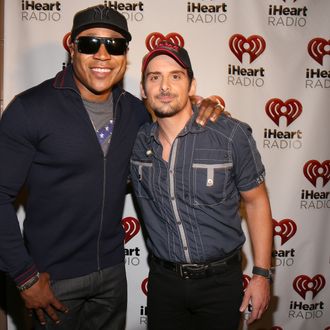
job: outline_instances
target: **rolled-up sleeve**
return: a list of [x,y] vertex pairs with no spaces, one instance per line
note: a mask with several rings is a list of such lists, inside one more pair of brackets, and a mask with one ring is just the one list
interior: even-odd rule
[[257,149],[256,143],[252,135],[252,129],[248,125],[243,123],[239,123],[236,128],[233,132],[234,136],[232,139],[233,147],[233,153],[235,180],[236,185],[239,191],[247,191],[252,189],[264,182],[265,174],[265,169],[261,159],[261,156]]

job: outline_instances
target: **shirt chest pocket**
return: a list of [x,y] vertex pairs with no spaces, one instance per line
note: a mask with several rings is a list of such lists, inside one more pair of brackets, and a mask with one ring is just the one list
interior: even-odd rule
[[[207,152],[203,150],[203,152],[199,151],[192,164],[193,182],[193,202],[195,206],[201,205],[208,206],[216,205],[222,202],[227,197],[228,191],[228,184],[231,174],[233,164],[227,153],[225,152],[210,150]],[[205,153],[207,153],[208,159],[206,157]]]
[[148,162],[131,160],[131,172],[132,180],[136,197],[140,198],[153,199],[152,188],[153,162]]

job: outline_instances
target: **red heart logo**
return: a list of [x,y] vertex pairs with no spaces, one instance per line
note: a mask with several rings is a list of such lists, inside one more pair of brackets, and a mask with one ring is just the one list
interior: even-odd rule
[[230,38],[229,42],[229,46],[234,55],[238,58],[238,59],[242,64],[243,58],[243,54],[247,52],[250,56],[250,64],[258,57],[263,53],[266,47],[266,42],[261,36],[257,35],[253,35],[247,38],[240,34],[235,34]]
[[294,290],[304,299],[306,298],[306,293],[310,290],[313,294],[313,300],[317,294],[324,288],[326,282],[324,277],[319,274],[311,278],[306,275],[301,275],[295,278],[293,285]]
[[288,100],[284,102],[281,100],[277,98],[273,98],[268,101],[265,106],[265,110],[270,119],[272,119],[274,123],[278,126],[279,126],[280,119],[283,115],[287,120],[287,126],[288,126],[301,115],[302,111],[302,105],[298,100],[294,99],[288,99]]
[[147,295],[148,293],[148,278],[146,278],[142,281],[141,286],[141,288],[144,294]]
[[139,232],[140,228],[140,224],[139,220],[133,217],[127,217],[123,219],[122,220],[122,224],[125,231],[125,241],[123,242],[127,243],[129,241]]
[[175,32],[170,33],[165,36],[161,33],[157,32],[152,32],[146,37],[146,41],[145,43],[148,50],[151,51],[161,42],[165,41],[170,42],[178,46],[183,47],[184,47],[184,41],[183,37],[179,34]]
[[282,245],[288,241],[288,240],[294,236],[297,230],[297,226],[295,222],[290,219],[285,219],[278,222],[277,221],[273,219],[273,235],[275,236],[277,235],[281,237],[281,245]]

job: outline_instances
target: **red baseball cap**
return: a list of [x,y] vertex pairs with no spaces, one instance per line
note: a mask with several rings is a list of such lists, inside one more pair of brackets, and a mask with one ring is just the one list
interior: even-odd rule
[[163,54],[167,55],[171,57],[181,66],[186,69],[191,77],[193,77],[193,72],[190,60],[188,53],[184,48],[170,42],[166,41],[161,41],[155,48],[145,55],[142,61],[142,73],[144,73],[149,62],[155,57]]

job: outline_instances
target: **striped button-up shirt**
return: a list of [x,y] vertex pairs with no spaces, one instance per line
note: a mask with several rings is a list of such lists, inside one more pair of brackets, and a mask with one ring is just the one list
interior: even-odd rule
[[241,227],[240,206],[240,191],[247,191],[257,186],[264,181],[264,168],[249,126],[237,120],[222,115],[216,123],[208,122],[205,128],[195,124],[195,114],[177,137],[172,145],[168,163],[162,159],[162,147],[158,138],[158,123],[147,124],[139,130],[131,158],[131,173],[134,190],[148,234],[147,244],[153,254],[164,260],[182,263],[193,263],[217,260],[227,256],[242,246],[245,240],[244,234]]

